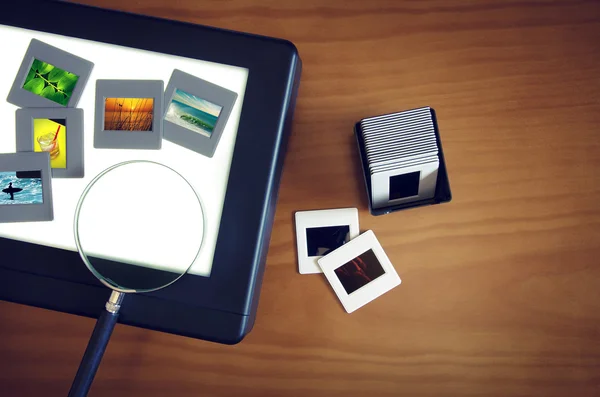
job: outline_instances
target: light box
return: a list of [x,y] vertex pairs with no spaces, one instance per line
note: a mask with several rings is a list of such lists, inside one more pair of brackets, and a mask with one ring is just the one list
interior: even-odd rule
[[[226,343],[237,343],[250,331],[255,317],[275,208],[280,176],[300,78],[301,62],[295,47],[287,41],[62,2],[26,0],[18,2],[0,15],[0,36],[5,56],[0,68],[5,78],[0,81],[0,113],[5,124],[0,138],[0,153],[16,151],[15,114],[18,107],[6,101],[31,40],[35,39],[93,63],[93,68],[76,106],[84,111],[84,178],[53,178],[54,221],[0,224],[0,248],[5,254],[0,266],[0,276],[9,286],[0,291],[2,299],[93,317],[99,313],[109,293],[89,272],[76,252],[73,229],[75,207],[83,190],[96,175],[112,165],[129,160],[151,160],[172,168],[189,181],[200,197],[205,211],[206,226],[202,251],[188,273],[176,283],[161,291],[128,297],[119,322]],[[227,90],[235,100],[220,134],[220,139],[211,157],[164,139],[159,150],[94,148],[94,132],[97,80],[163,80],[165,89],[174,70],[199,78],[207,84]],[[164,261],[149,264],[148,273],[170,270]]]

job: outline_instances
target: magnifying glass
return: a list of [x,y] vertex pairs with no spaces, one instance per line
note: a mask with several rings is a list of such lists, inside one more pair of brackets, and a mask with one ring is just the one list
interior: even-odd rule
[[203,245],[206,222],[201,200],[189,182],[180,174],[171,168],[157,162],[137,160],[117,164],[103,171],[90,182],[83,192],[76,208],[74,222],[74,230],[76,246],[83,261],[88,268],[103,284],[113,290],[96,324],[69,393],[70,397],[87,395],[117,320],[124,296],[129,293],[152,292],[172,284],[185,274],[197,258]]

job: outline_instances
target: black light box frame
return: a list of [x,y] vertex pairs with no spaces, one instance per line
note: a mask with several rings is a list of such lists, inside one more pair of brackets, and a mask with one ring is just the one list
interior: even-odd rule
[[[249,72],[223,207],[221,220],[210,277],[187,275],[168,288],[153,293],[128,296],[119,319],[121,323],[228,344],[239,343],[252,328],[257,309],[285,152],[289,135],[301,73],[301,61],[294,45],[288,41],[163,19],[113,11],[59,1],[24,0],[14,3],[0,15],[0,24],[55,34],[246,68]],[[110,292],[94,278],[82,262],[78,253],[9,239],[0,238],[0,247],[7,260],[0,263],[0,277],[3,281],[0,299],[96,318],[103,307]],[[181,37],[203,37],[192,47]],[[129,35],[131,25],[146,33],[142,35]],[[149,278],[160,271],[148,269]],[[34,15],[26,11],[37,9]]]

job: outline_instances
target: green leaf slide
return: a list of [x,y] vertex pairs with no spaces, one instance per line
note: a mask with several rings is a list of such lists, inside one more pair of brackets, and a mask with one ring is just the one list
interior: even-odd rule
[[24,82],[23,89],[40,96],[53,101],[64,106],[67,106],[79,78],[79,76],[34,58],[34,60]]

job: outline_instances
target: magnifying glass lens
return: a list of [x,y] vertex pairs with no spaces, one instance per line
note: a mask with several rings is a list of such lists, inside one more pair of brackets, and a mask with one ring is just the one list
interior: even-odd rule
[[202,205],[194,189],[179,173],[164,165],[147,161],[135,161],[118,164],[106,170],[95,178],[84,191],[77,208],[75,222],[75,238],[81,257],[90,270],[106,285],[122,292],[149,292],[170,284],[186,273],[199,254],[204,234],[204,217]]

